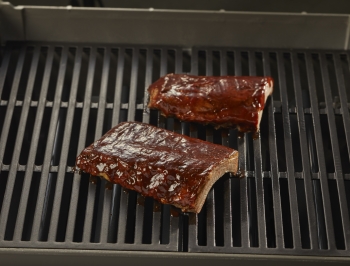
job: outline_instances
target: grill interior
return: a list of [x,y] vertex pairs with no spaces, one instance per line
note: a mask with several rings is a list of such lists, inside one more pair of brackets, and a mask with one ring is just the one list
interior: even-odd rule
[[[350,192],[350,116],[350,66],[348,53],[343,51],[286,50],[201,47],[189,49],[177,47],[115,46],[16,42],[1,47],[0,93],[0,247],[17,247],[140,250],[157,250],[164,251],[349,256],[350,233],[349,220]],[[241,179],[227,174],[219,180],[209,194],[201,214],[182,214],[175,209],[121,188],[117,185],[112,186],[97,178],[72,173],[76,155],[114,125],[127,120],[141,121],[191,136],[232,147],[240,152],[239,166],[246,178]],[[147,109],[146,88],[161,76],[171,72],[204,75],[271,75],[275,81],[273,97],[269,98],[263,115],[259,137],[254,140],[251,133],[238,136],[237,130],[217,130],[212,127],[180,122],[175,119],[161,117],[157,111]]]

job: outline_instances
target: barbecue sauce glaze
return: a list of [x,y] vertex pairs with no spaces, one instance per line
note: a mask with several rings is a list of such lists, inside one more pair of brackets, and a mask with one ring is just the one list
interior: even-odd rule
[[149,125],[136,122],[124,122],[113,128],[101,138],[83,150],[76,160],[76,166],[81,170],[96,176],[103,176],[111,182],[136,191],[143,195],[152,197],[165,204],[172,204],[180,208],[184,211],[192,211],[199,192],[205,182],[209,171],[224,159],[237,152],[227,147],[192,138]]
[[194,76],[183,74],[168,74],[159,79],[148,88],[150,96],[149,108],[155,109],[159,109],[164,116],[174,116],[180,120],[185,121],[207,124],[213,124],[217,127],[237,127],[240,132],[255,131],[259,130],[259,111],[263,110],[266,98],[265,93],[272,93],[273,80],[269,77],[229,76]]

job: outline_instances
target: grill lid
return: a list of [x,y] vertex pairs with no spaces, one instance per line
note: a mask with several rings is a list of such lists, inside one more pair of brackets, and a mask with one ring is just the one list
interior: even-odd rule
[[[8,43],[1,51],[0,86],[0,247],[21,247],[124,250],[156,250],[169,251],[348,256],[349,229],[350,169],[349,157],[350,149],[349,85],[350,75],[348,53],[336,51],[302,51],[214,48],[195,48],[191,50],[174,47],[106,46],[93,46],[46,43]],[[114,125],[127,120],[142,121],[184,134],[229,146],[240,151],[240,168],[248,178],[240,179],[226,175],[217,182],[209,194],[202,212],[198,214],[179,214],[170,208],[115,185],[109,187],[105,181],[71,173],[78,153]],[[205,75],[271,75],[275,81],[275,89],[264,110],[259,138],[253,140],[251,132],[238,137],[236,130],[218,130],[200,125],[183,123],[171,118],[165,119],[156,111],[146,109],[147,87],[161,76],[172,72]]]

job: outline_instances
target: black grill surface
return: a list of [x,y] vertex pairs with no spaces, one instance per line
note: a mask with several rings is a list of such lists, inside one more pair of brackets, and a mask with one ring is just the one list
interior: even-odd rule
[[[177,47],[101,46],[43,43],[9,43],[1,49],[0,92],[0,247],[63,248],[83,249],[150,250],[191,252],[313,255],[324,256],[349,256],[350,236],[349,216],[350,196],[350,103],[350,70],[349,53],[342,51],[301,51],[223,48],[196,48],[188,49]],[[246,178],[241,179],[227,174],[219,180],[209,194],[201,214],[182,214],[169,206],[162,205],[149,198],[144,198],[132,191],[127,191],[117,185],[112,186],[97,178],[72,173],[76,155],[114,125],[127,120],[141,121],[181,133],[232,147],[240,152],[239,166]],[[147,87],[161,76],[171,72],[204,75],[271,75],[275,81],[273,97],[269,98],[262,119],[260,132],[257,139],[250,133],[238,135],[236,130],[217,130],[213,127],[179,122],[175,119],[161,117],[157,111],[147,109]]]

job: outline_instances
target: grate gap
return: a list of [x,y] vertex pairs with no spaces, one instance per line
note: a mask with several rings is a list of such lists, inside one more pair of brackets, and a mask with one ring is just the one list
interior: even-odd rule
[[77,153],[81,152],[77,150],[78,148],[80,129],[80,122],[82,118],[82,115],[83,109],[79,108],[76,108],[74,112],[73,123],[73,128],[74,128],[71,132],[71,136],[70,140],[68,156],[67,161],[67,165],[70,166],[75,166],[75,162]]
[[270,65],[271,76],[274,78],[274,82],[273,87],[274,85],[273,97],[274,101],[281,101],[280,90],[280,83],[278,78],[279,76],[278,71],[279,73],[277,62],[277,57],[276,53],[269,53],[269,57]]
[[346,133],[345,132],[343,121],[343,117],[339,115],[335,115],[336,130],[337,134],[340,152],[340,156],[343,174],[349,174],[350,172],[350,159],[347,147]]
[[26,54],[23,67],[22,72],[20,79],[17,95],[16,99],[19,101],[23,101],[24,99],[25,94],[27,86],[31,64],[31,63],[33,56],[34,47],[30,46],[26,48]]
[[256,75],[259,76],[264,76],[263,61],[263,57],[262,52],[256,52],[254,53],[255,57],[256,71]]
[[206,74],[206,63],[207,59],[206,61],[207,56],[206,51],[200,50],[198,52],[198,75],[201,76],[205,76]]
[[[258,229],[257,210],[257,199],[256,182],[255,177],[248,177],[248,184],[247,182],[248,188],[248,198],[249,226],[249,230],[250,246],[253,247],[259,247]],[[261,191],[257,192],[261,194]]]
[[288,183],[288,179],[279,178],[280,191],[280,195],[281,199],[283,228],[284,238],[284,247],[287,248],[293,248],[293,237],[291,219],[290,207],[289,194]]
[[[170,73],[175,73],[175,50],[171,49],[170,49],[168,50],[167,51],[167,72]],[[143,67],[142,69],[144,69]]]
[[106,99],[107,103],[112,103],[114,102],[114,98],[116,85],[117,65],[118,63],[119,49],[111,49],[110,56],[110,61],[108,77],[107,86],[107,92]]
[[318,236],[319,248],[322,249],[328,249],[328,244],[326,228],[325,224],[324,207],[323,209],[322,194],[320,180],[313,180],[314,196],[316,215],[317,222]]
[[98,243],[100,240],[101,220],[102,213],[103,209],[103,205],[104,201],[103,200],[106,181],[98,177],[94,177],[94,180],[96,180],[95,184],[95,194],[93,210],[91,229],[90,242],[93,243]]
[[320,120],[322,136],[324,152],[325,160],[326,165],[327,173],[334,173],[335,171],[333,154],[332,149],[332,144],[330,139],[330,135],[327,117],[328,116],[324,114],[320,114]]
[[48,47],[41,47],[40,52],[36,75],[33,88],[32,97],[31,96],[32,101],[39,101],[40,94],[41,90],[42,82],[44,77],[44,73],[47,55],[48,49]]
[[19,163],[21,165],[26,165],[28,160],[29,155],[30,157],[29,151],[31,143],[32,135],[33,133],[35,120],[37,109],[36,107],[30,107],[29,110],[26,123],[22,146],[20,154]]
[[119,205],[120,199],[121,187],[118,185],[113,185],[116,187],[113,189],[112,200],[111,211],[111,215],[109,221],[109,227],[107,243],[116,243],[117,241],[118,227],[119,217],[120,203]]
[[333,107],[334,109],[338,109],[342,106],[340,106],[340,102],[338,88],[337,80],[335,70],[334,59],[332,54],[326,54],[326,62],[323,62],[327,64],[327,68],[329,76],[329,82],[330,88],[329,88],[331,92],[333,103]]
[[[345,188],[346,196],[348,211],[350,214],[350,180],[344,180],[344,184]],[[1,192],[0,194],[1,196]]]
[[30,187],[28,199],[25,216],[23,227],[22,236],[21,240],[24,241],[30,241],[35,211],[39,188],[41,176],[41,173],[37,172],[33,172],[32,179]]
[[275,224],[274,217],[273,195],[272,190],[272,183],[271,178],[264,178],[263,181],[264,195],[265,215],[266,225],[266,229],[267,247],[270,248],[275,248],[276,246]]
[[336,244],[337,249],[342,250],[346,249],[345,248],[344,236],[342,218],[339,202],[339,196],[337,186],[337,180],[329,180],[328,178],[328,183],[329,191],[330,195],[332,195],[330,198],[332,214],[333,221],[334,233]]
[[307,139],[308,150],[309,152],[310,164],[312,172],[313,173],[318,173],[319,169],[317,156],[316,147],[314,130],[313,125],[313,121],[312,114],[305,114],[305,123]]
[[235,52],[229,51],[226,53],[227,57],[227,75],[229,75],[234,76],[235,74],[235,62],[234,53]]
[[317,54],[312,54],[312,62],[314,70],[315,80],[315,85],[316,93],[320,109],[324,109],[326,107],[325,104],[325,100],[323,90],[322,75],[320,62],[319,55]]
[[9,173],[8,171],[4,172],[5,171],[0,171],[0,215],[1,213],[2,208],[5,192],[8,179],[8,175]]
[[76,48],[69,48],[68,51],[67,63],[66,72],[64,76],[64,80],[62,92],[62,101],[65,102],[69,101],[69,96],[72,83],[73,70],[74,66],[75,56],[76,52]]
[[47,97],[47,101],[52,101],[56,100],[54,98],[56,89],[56,85],[58,80],[58,75],[60,63],[60,60],[62,52],[62,47],[56,47],[54,51],[54,55],[53,60],[51,74],[48,88]]
[[191,57],[192,51],[188,49],[184,49],[182,52],[182,67],[183,73],[190,73],[191,71]]
[[340,56],[341,62],[341,66],[343,71],[344,77],[345,89],[347,97],[347,103],[350,103],[350,67],[349,60],[347,55],[342,55]]
[[206,230],[207,224],[207,218],[206,220],[207,214],[207,200],[198,216],[197,229],[197,235],[198,245],[201,246],[206,246],[207,244],[207,228]]
[[84,225],[86,209],[87,199],[89,184],[89,175],[84,173],[81,175],[80,182],[79,193],[77,207],[76,218],[75,222],[74,231],[73,242],[82,242],[83,233],[84,229]]
[[224,246],[224,207],[223,209],[224,203],[224,194],[223,192],[225,183],[229,177],[229,174],[226,174],[218,180],[215,184],[214,187],[215,217],[215,245],[218,246]]
[[[138,61],[137,81],[137,89],[136,100],[136,104],[143,104],[144,100],[145,83],[146,71],[146,60],[147,50],[143,49],[142,48],[139,52],[139,58],[138,56],[139,63]],[[172,51],[175,57],[174,52],[175,51],[169,50],[169,53]],[[141,120],[136,120],[138,121],[142,121],[142,117],[141,116]],[[168,60],[170,60],[169,58],[169,54],[168,55]],[[144,111],[142,110],[136,110],[139,111]]]
[[300,142],[299,129],[298,121],[297,116],[296,114],[290,114],[290,125],[291,135],[293,154],[294,168],[296,172],[302,172],[303,170],[302,158],[301,153],[301,147],[302,143]]
[[143,197],[141,198],[145,201],[143,202],[138,202],[138,204],[144,205],[144,211],[143,224],[143,228],[142,243],[145,244],[151,244],[152,242],[152,231],[153,211],[153,199],[149,197],[143,198]]
[[9,98],[11,91],[13,81],[16,70],[17,63],[19,56],[20,51],[20,47],[13,46],[12,49],[9,63],[4,84],[3,87],[2,94],[0,98],[2,100],[9,100]]
[[69,210],[70,205],[72,188],[74,175],[73,173],[66,173],[65,175],[61,201],[60,206],[59,218],[57,227],[56,236],[56,241],[59,242],[64,242],[65,240],[67,226]]
[[24,180],[24,172],[17,172],[16,178],[14,186],[11,200],[10,209],[8,214],[8,218],[7,223],[4,239],[7,240],[12,240],[15,228],[18,211],[18,209],[22,192],[22,188]]
[[6,114],[6,106],[0,106],[0,132],[2,132],[2,130]]
[[85,93],[87,80],[89,60],[90,56],[90,52],[91,52],[90,48],[84,48],[82,53],[82,57],[81,66],[78,84],[78,88],[76,101],[79,102],[83,102],[84,100]]
[[242,52],[240,53],[241,55],[241,67],[242,71],[241,75],[244,76],[248,76],[250,75],[249,66],[249,57],[248,52]]
[[284,130],[283,119],[282,114],[278,113],[277,115],[276,113],[274,114],[275,118],[276,140],[277,146],[278,166],[279,171],[282,172],[286,172],[286,161],[284,137]]
[[124,52],[124,68],[122,86],[121,99],[121,103],[128,103],[129,97],[130,88],[131,74],[131,67],[132,63],[133,51],[132,49],[125,49]]
[[304,180],[300,179],[296,179],[296,183],[297,197],[298,202],[299,222],[300,226],[301,244],[303,249],[310,249],[311,247],[310,242],[309,225],[307,211],[306,202],[305,189]]
[[58,165],[60,160],[62,148],[64,134],[65,122],[66,124],[67,109],[65,108],[60,108],[55,134],[53,150],[52,149],[51,165],[56,166]]
[[48,182],[47,182],[44,204],[40,225],[39,237],[39,241],[47,241],[48,239],[48,235],[50,224],[53,205],[55,188],[56,188],[57,176],[57,172],[53,173],[49,173]]
[[296,104],[294,92],[294,84],[292,68],[291,63],[291,54],[289,53],[283,53],[283,60],[285,71],[285,77],[286,87],[288,98],[288,107],[291,108],[295,108],[296,106]]
[[16,141],[16,137],[18,129],[21,114],[22,108],[23,107],[14,107],[13,115],[12,118],[9,132],[6,144],[6,147],[3,159],[3,164],[5,164],[10,165],[11,163],[15,145]]
[[221,61],[221,55],[219,51],[213,51],[212,54],[212,60],[213,58],[212,62],[213,76],[220,76],[221,74],[221,67],[220,69]]
[[105,49],[101,48],[98,48],[96,54],[96,58],[94,76],[93,80],[92,93],[91,102],[93,103],[97,103],[99,102],[99,98],[101,87],[100,89],[101,84],[102,72]]
[[[269,142],[269,113],[268,115],[269,110],[266,108],[263,114],[261,121],[260,131],[261,147],[262,171],[271,171],[270,153]],[[268,106],[268,104],[265,105]]]
[[240,190],[240,184],[241,180],[237,177],[233,177],[232,179],[231,177],[231,195],[232,217],[232,243],[234,247],[240,247],[241,245],[241,212],[240,197],[241,199]]
[[[47,126],[50,122],[51,112],[52,112],[52,108],[46,107],[44,111],[43,119],[42,121],[40,134],[38,143],[42,143],[43,144],[47,142],[48,134],[49,127]],[[38,145],[35,161],[35,165],[42,165],[43,163],[45,152],[45,145]]]
[[125,237],[125,243],[134,243],[135,231],[135,224],[136,212],[137,194],[135,191],[129,190],[128,193],[129,201],[128,199],[127,214],[126,220],[127,218]]

